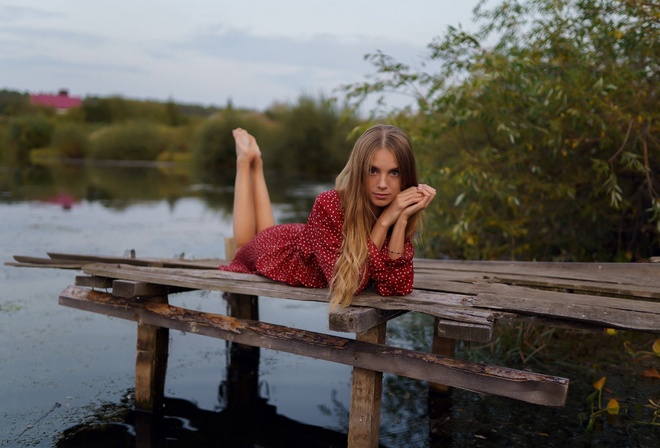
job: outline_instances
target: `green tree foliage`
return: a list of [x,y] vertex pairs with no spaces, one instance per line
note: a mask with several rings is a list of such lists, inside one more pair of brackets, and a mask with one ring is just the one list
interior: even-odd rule
[[50,146],[56,149],[60,157],[71,159],[82,159],[86,157],[89,144],[88,134],[82,124],[66,122],[57,126],[53,134]]
[[240,127],[247,129],[256,137],[262,147],[268,147],[272,139],[269,130],[271,126],[266,118],[252,112],[237,110],[229,104],[227,108],[220,112],[213,115],[200,125],[192,147],[192,154],[194,166],[202,172],[212,176],[217,176],[217,171],[226,171],[233,172],[235,168],[236,157],[235,152],[235,144],[232,133],[233,129]]
[[14,116],[28,112],[30,109],[30,102],[29,95],[24,93],[4,89],[0,91],[0,117],[5,116]]
[[14,117],[8,121],[8,127],[6,133],[6,142],[4,146],[8,151],[8,156],[4,158],[13,163],[24,164],[29,161],[29,154],[32,149],[49,146],[54,127],[52,120],[42,115],[21,115],[23,116]]
[[83,100],[81,108],[86,121],[89,123],[113,123],[132,120],[146,120],[167,125],[176,126],[181,125],[185,121],[178,108],[171,100],[165,103],[150,101],[131,100],[118,96],[106,97],[108,98],[96,97],[88,97]]
[[341,110],[334,101],[324,98],[315,99],[309,96],[301,96],[296,104],[292,106],[274,106],[268,112],[280,126],[280,135],[271,154],[277,155],[266,159],[271,167],[287,172],[300,173],[311,175],[320,175],[337,174],[345,164],[352,145],[348,142],[346,137],[357,123],[355,117],[347,110]]
[[131,121],[124,123],[115,124],[103,128],[93,133],[90,137],[90,157],[94,159],[113,160],[155,160],[163,150],[165,146],[163,129],[153,123]]
[[439,200],[429,214],[429,229],[434,241],[432,255],[479,259],[543,259],[621,261],[656,255],[660,250],[660,142],[658,97],[660,82],[660,7],[657,3],[632,0],[506,0],[488,10],[484,1],[474,11],[483,25],[474,35],[453,27],[430,44],[425,67],[435,67],[434,71],[417,71],[381,53],[367,56],[379,72],[373,81],[346,87],[350,97],[357,99],[394,90],[414,95],[420,113],[412,128],[422,149],[423,176],[439,188]]

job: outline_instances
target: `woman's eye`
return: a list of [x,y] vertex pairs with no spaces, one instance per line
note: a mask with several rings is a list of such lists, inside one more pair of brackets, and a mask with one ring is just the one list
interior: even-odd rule
[[399,170],[392,170],[391,173],[392,176],[397,177],[399,176]]
[[369,173],[372,175],[377,174],[377,172],[376,168],[372,168],[374,167],[370,168]]

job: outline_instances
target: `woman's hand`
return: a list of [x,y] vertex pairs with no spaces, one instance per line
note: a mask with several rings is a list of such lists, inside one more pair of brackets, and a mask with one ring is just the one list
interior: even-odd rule
[[406,219],[414,214],[427,208],[436,195],[436,190],[433,188],[425,184],[420,184],[419,186],[411,188],[416,188],[418,193],[421,193],[422,197],[420,201],[407,207],[402,211],[402,215],[406,217]]
[[430,203],[436,195],[436,190],[429,186],[421,183],[419,186],[410,187],[400,192],[390,204],[384,209],[379,218],[379,220],[384,227],[389,227],[401,220],[407,221],[409,217],[418,212],[427,208]]
[[382,248],[389,229],[393,226],[388,249],[388,256],[392,259],[398,258],[403,254],[404,248],[405,235],[408,219],[414,214],[427,208],[430,203],[436,196],[436,190],[428,185],[422,184],[418,186],[414,186],[400,192],[390,204],[383,210],[378,219],[371,232],[370,237],[373,243],[377,246],[379,250]]

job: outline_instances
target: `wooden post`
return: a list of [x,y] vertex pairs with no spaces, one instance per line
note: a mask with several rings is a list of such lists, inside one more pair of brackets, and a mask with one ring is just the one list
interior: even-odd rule
[[[382,387],[383,373],[356,367],[353,368],[351,392],[351,404],[349,420],[348,443],[348,448],[371,448],[379,446],[379,430],[381,409]],[[384,344],[386,335],[386,322],[356,335],[356,340],[373,343]]]
[[[440,336],[439,331],[439,319],[437,316],[434,321],[434,329],[432,345],[432,353],[453,358],[455,354],[455,339],[447,338]],[[450,387],[440,383],[429,383],[429,388],[436,393],[445,394],[449,393]]]
[[[162,407],[167,366],[169,335],[169,329],[146,324],[138,323],[137,338],[136,369],[135,404],[137,410],[150,412],[157,411]],[[168,296],[156,296],[142,299],[158,303],[168,303]]]
[[[258,389],[259,373],[260,347],[231,342],[226,345],[229,352],[229,362],[227,366],[226,394],[227,404],[227,410],[242,416],[246,416],[253,412],[260,403]],[[228,315],[237,318],[258,321],[259,317],[258,297],[250,295],[226,293],[224,297],[228,305]],[[225,256],[227,260],[233,259],[236,251],[234,238],[225,237]]]

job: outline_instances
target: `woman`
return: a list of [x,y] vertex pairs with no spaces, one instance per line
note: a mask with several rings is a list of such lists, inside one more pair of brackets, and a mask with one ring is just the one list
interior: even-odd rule
[[306,224],[285,224],[276,226],[265,180],[260,150],[253,136],[240,128],[233,131],[237,155],[237,172],[235,184],[233,219],[234,237],[238,251],[230,266],[220,266],[221,270],[259,274],[290,285],[322,288],[330,286],[332,307],[350,305],[352,298],[371,283],[378,293],[385,296],[409,294],[413,289],[412,241],[421,213],[436,196],[436,190],[425,184],[418,185],[414,158],[409,140],[401,130],[393,126],[377,125],[368,130],[357,140],[346,165],[336,180],[335,189],[320,194],[316,199]]

